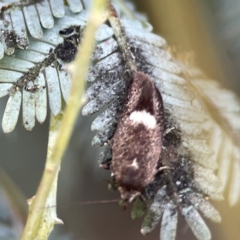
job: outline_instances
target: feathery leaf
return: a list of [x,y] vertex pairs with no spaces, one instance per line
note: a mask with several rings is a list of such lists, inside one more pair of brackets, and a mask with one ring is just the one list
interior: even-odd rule
[[[215,150],[209,142],[209,137],[211,133],[206,126],[213,123],[210,115],[202,106],[195,89],[182,74],[182,65],[172,57],[166,49],[166,40],[150,32],[151,28],[144,29],[150,24],[145,24],[141,21],[132,20],[122,21],[128,45],[131,50],[138,71],[148,74],[155,83],[163,98],[165,121],[165,131],[162,151],[158,166],[166,168],[157,173],[153,182],[146,187],[142,194],[149,206],[141,231],[145,235],[154,229],[162,216],[161,239],[175,239],[178,208],[182,209],[181,213],[185,216],[186,220],[197,238],[202,240],[211,238],[210,232],[197,210],[202,211],[204,215],[214,221],[220,222],[220,216],[206,199],[223,200],[221,183],[214,172],[218,166]],[[130,81],[126,74],[129,70],[126,61],[126,55],[123,56],[122,47],[117,48],[115,39],[109,39],[96,46],[93,64],[86,80],[92,84],[86,92],[88,102],[83,109],[83,114],[88,115],[99,112],[103,107],[107,108],[92,122],[92,127],[97,133],[92,142],[94,146],[105,146],[105,150],[100,157],[100,166],[108,168],[111,163],[111,144],[125,98]],[[98,50],[106,44],[110,44],[106,53],[102,49],[102,57]],[[117,41],[122,41],[121,36],[115,35]],[[171,219],[170,224],[167,219]]]

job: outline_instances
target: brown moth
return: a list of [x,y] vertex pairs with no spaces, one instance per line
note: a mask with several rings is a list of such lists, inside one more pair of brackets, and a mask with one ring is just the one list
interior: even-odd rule
[[152,182],[157,171],[157,166],[161,151],[164,125],[163,103],[162,98],[153,81],[144,73],[138,71],[133,74],[132,83],[129,88],[128,94],[120,116],[116,131],[113,138],[111,169],[122,198],[126,202],[130,202],[151,182]]

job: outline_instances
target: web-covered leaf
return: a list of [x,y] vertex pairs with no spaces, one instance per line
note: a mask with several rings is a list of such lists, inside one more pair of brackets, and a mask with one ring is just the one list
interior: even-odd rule
[[[18,119],[20,108],[22,102],[23,120],[23,125],[28,130],[32,130],[35,124],[35,117],[41,124],[46,119],[47,111],[47,91],[50,109],[54,116],[59,114],[62,108],[62,97],[67,102],[71,85],[71,77],[65,66],[74,59],[81,36],[84,27],[87,19],[85,9],[78,14],[69,14],[60,19],[56,19],[54,27],[48,30],[44,30],[44,36],[40,39],[35,39],[29,36],[29,45],[26,50],[16,49],[15,54],[10,56],[5,56],[0,62],[0,98],[9,95],[9,97],[4,114],[2,124],[4,132],[10,132],[14,129]],[[112,35],[112,30],[104,24],[96,34],[96,38],[99,42]]]
[[[44,29],[51,29],[54,25],[56,21],[56,18],[60,18],[64,17],[69,10],[65,8],[63,0],[23,0],[19,1],[15,0],[2,0],[0,3],[1,8],[0,15],[0,30],[1,28],[0,37],[0,59],[2,59],[4,55],[4,51],[8,55],[13,54],[16,46],[22,49],[26,49],[29,44],[29,35],[34,38],[38,39],[42,38],[44,33]],[[83,9],[83,5],[81,0],[68,0],[67,2],[72,13],[80,13]]]
[[[149,75],[156,85],[163,98],[165,122],[165,131],[162,150],[159,162],[159,168],[165,168],[156,174],[154,181],[147,186],[142,193],[148,208],[142,228],[142,233],[146,234],[153,230],[161,219],[161,239],[175,239],[177,224],[177,215],[179,210],[186,220],[196,237],[203,240],[211,239],[211,234],[198,211],[211,220],[218,222],[222,219],[216,209],[209,203],[208,199],[223,200],[221,182],[215,174],[218,164],[217,155],[221,153],[215,149],[209,139],[211,133],[208,126],[216,125],[208,111],[204,108],[195,88],[191,85],[182,73],[182,66],[171,55],[166,49],[166,40],[152,33],[150,28],[142,21],[126,19],[123,15],[121,19],[127,38],[127,42],[137,66],[137,70]],[[82,111],[85,116],[98,112],[105,106],[106,110],[99,114],[92,124],[91,129],[98,132],[91,143],[95,146],[105,146],[105,150],[100,156],[100,166],[108,168],[111,164],[112,141],[131,79],[126,74],[129,70],[120,47],[116,37],[107,40],[97,45],[94,56],[95,63],[91,68],[88,75],[87,81],[92,83],[86,93],[88,102]],[[139,209],[139,199],[135,211],[133,208],[133,217],[143,215]]]
[[[71,82],[70,74],[64,68],[64,64],[72,60],[76,51],[76,45],[74,49],[74,44],[65,40],[59,33],[60,30],[66,29],[71,29],[71,26],[84,26],[85,21],[78,19],[77,17],[73,18],[65,16],[64,18],[57,20],[55,26],[50,30],[45,30],[44,35],[41,40],[36,40],[30,37],[29,48],[25,50],[17,49],[14,55],[4,57],[0,62],[0,69],[1,73],[0,78],[0,87],[1,97],[9,95],[8,102],[4,113],[2,125],[5,132],[9,132],[13,130],[17,122],[22,100],[23,100],[23,122],[26,129],[31,130],[35,124],[35,114],[38,121],[41,123],[46,119],[47,109],[46,84],[48,87],[49,103],[52,114],[57,115],[61,110],[61,95],[63,95],[64,100],[67,101]],[[67,49],[69,43],[73,49]],[[62,51],[66,51],[63,56],[61,53]],[[71,31],[75,31],[73,27]]]

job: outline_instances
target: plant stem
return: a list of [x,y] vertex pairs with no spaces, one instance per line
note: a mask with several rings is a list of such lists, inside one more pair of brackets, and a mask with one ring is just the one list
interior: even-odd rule
[[[22,235],[21,240],[46,239],[50,233],[51,227],[56,219],[56,215],[52,217],[52,219],[46,219],[44,212],[48,204],[48,199],[54,192],[56,195],[57,183],[57,176],[60,168],[61,160],[68,143],[82,103],[81,99],[84,91],[85,79],[90,61],[95,41],[94,36],[98,26],[105,20],[105,16],[104,12],[107,0],[95,0],[91,9],[90,16],[83,38],[82,42],[75,60],[69,67],[70,71],[72,74],[72,86],[68,104],[63,119],[61,115],[55,117],[51,120],[50,133],[53,140],[55,138],[54,143],[49,143],[48,154],[47,160],[44,173],[35,197],[32,202],[29,209],[29,214],[26,226]],[[49,228],[43,228],[41,222],[45,222],[47,220],[48,222]]]

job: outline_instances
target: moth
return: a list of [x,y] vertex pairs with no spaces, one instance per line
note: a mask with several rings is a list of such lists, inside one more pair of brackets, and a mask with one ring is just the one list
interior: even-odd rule
[[131,202],[149,183],[153,181],[154,176],[157,171],[157,165],[161,151],[164,124],[163,103],[162,98],[153,81],[145,74],[139,71],[138,71],[133,74],[133,79],[121,114],[119,120],[116,131],[113,138],[112,155],[112,160],[111,169],[123,201]]
[[220,222],[221,217],[217,210],[209,203],[208,199],[222,200],[222,194],[219,181],[214,172],[217,168],[217,164],[205,125],[209,120],[193,88],[184,77],[181,66],[167,50],[167,44],[164,39],[151,33],[151,27],[144,25],[139,21],[122,19],[111,5],[108,10],[108,20],[115,36],[98,44],[96,50],[97,61],[90,67],[87,79],[92,84],[86,92],[88,102],[83,109],[83,115],[91,115],[106,106],[106,110],[99,114],[92,124],[91,129],[98,132],[92,142],[93,146],[106,146],[99,158],[100,166],[111,170],[113,177],[113,187],[117,187],[125,204],[133,201],[132,217],[137,218],[146,214],[140,232],[145,235],[149,233],[161,222],[161,239],[175,240],[179,212],[183,216],[197,238],[202,240],[211,239],[211,233],[199,212],[213,221]]

